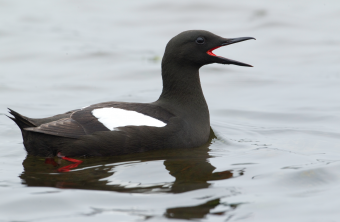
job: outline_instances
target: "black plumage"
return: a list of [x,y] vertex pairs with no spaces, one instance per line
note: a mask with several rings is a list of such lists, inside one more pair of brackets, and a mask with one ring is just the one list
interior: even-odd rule
[[[248,37],[226,39],[206,31],[193,30],[183,32],[171,39],[167,45],[162,62],[163,91],[159,99],[152,103],[135,103],[113,102],[100,103],[81,109],[71,111],[48,118],[38,119],[28,118],[10,109],[11,118],[21,129],[26,150],[29,154],[39,156],[52,157],[59,153],[65,156],[102,156],[126,154],[166,148],[182,148],[197,147],[206,143],[209,139],[210,129],[209,110],[202,91],[199,76],[199,69],[204,65],[213,63],[232,64],[243,66],[251,66],[246,64],[214,55],[211,51],[222,46],[254,38]],[[143,126],[124,126],[112,131],[103,125],[93,114],[92,110],[111,107],[134,111],[159,120],[167,124],[163,127]]]

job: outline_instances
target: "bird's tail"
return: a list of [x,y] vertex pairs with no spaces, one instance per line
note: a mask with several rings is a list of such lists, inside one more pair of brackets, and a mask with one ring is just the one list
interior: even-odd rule
[[13,117],[9,116],[8,117],[14,121],[19,127],[21,130],[28,127],[36,127],[36,125],[29,120],[30,119],[20,114],[9,108],[8,107],[9,111],[9,112],[12,116],[13,114]]

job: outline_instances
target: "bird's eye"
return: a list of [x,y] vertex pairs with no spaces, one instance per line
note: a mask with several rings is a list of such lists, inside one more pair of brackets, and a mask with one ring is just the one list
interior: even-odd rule
[[196,43],[199,44],[204,44],[205,40],[203,37],[199,37],[196,39]]

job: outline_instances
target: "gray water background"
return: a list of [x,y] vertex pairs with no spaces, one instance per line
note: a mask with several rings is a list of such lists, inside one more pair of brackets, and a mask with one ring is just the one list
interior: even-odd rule
[[[190,1],[156,1],[60,0],[38,1],[0,0],[0,221],[180,221],[195,220],[199,221],[304,222],[340,222],[340,125],[340,0],[298,0]],[[157,99],[161,91],[160,61],[166,44],[174,35],[188,29],[204,29],[225,37],[253,36],[257,39],[221,48],[214,52],[219,55],[254,65],[250,68],[215,64],[204,67],[200,71],[203,90],[210,110],[211,126],[217,137],[208,145],[192,150],[156,152],[113,158],[95,158],[87,160],[69,173],[58,173],[53,166],[44,164],[44,158],[26,157],[20,132],[16,125],[5,116],[7,106],[29,117],[46,117],[99,102],[112,101],[150,102]],[[61,165],[69,164],[62,160]]]

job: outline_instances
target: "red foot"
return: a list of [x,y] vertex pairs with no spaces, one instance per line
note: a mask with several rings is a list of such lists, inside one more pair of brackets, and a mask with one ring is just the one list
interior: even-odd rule
[[72,169],[75,168],[81,163],[76,163],[72,164],[62,167],[57,170],[59,172],[69,172],[71,168]]
[[57,155],[59,158],[75,163],[73,164],[72,164],[62,167],[58,169],[58,172],[69,172],[71,168],[72,169],[75,168],[83,162],[83,161],[71,158],[66,157],[61,155],[60,151]]

